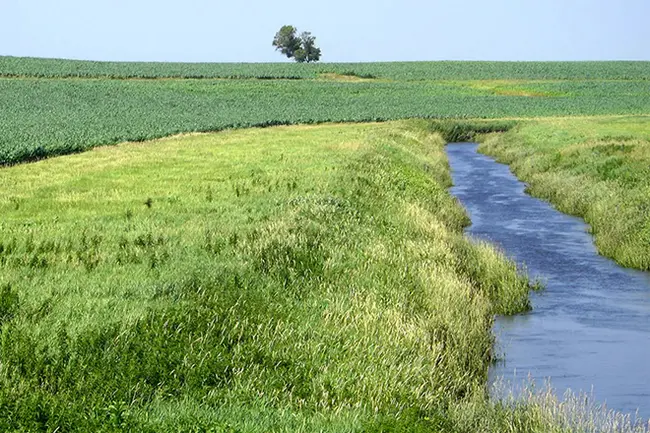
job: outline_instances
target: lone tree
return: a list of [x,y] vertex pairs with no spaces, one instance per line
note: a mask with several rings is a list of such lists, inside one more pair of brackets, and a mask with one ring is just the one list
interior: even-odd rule
[[298,37],[296,28],[289,25],[285,25],[276,33],[272,44],[276,49],[289,58],[293,58],[296,62],[303,63],[315,62],[320,60],[321,50],[315,44],[315,37],[309,32],[302,32]]

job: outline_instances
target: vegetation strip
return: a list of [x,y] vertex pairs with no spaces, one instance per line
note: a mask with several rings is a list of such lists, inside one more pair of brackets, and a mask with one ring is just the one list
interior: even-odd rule
[[564,212],[583,217],[590,224],[599,252],[626,266],[650,271],[650,118],[646,116],[617,118],[551,119],[524,122],[507,133],[483,137],[479,151],[498,157],[500,161],[508,163],[518,176],[530,184],[529,189],[531,194],[548,200]]
[[[492,345],[491,328],[493,313],[516,313],[528,309],[528,280],[517,274],[515,266],[487,245],[469,243],[461,233],[468,217],[447,191],[450,180],[441,137],[430,133],[426,122],[411,121],[376,125],[333,125],[244,130],[114,147],[0,170],[1,266],[0,427],[2,431],[208,431],[354,431],[403,427],[454,430],[464,425],[479,428],[528,418],[528,413],[510,413],[488,404],[485,386]],[[462,408],[470,403],[477,411],[470,417]]]
[[650,61],[554,62],[505,62],[471,61],[405,62],[344,63],[295,64],[285,63],[168,63],[146,62],[106,62],[73,60],[12,57],[0,56],[0,76],[65,77],[132,77],[239,78],[261,77],[286,78],[316,78],[319,73],[331,73],[357,76],[363,78],[390,78],[400,80],[569,80],[646,80],[650,79]]
[[0,112],[0,165],[9,165],[87,150],[94,147],[128,141],[143,141],[183,133],[216,131],[224,129],[310,123],[382,121],[409,118],[492,118],[572,115],[642,114],[650,112],[650,88],[643,79],[614,81],[503,82],[481,86],[460,81],[413,81],[405,71],[398,79],[358,79],[344,80],[339,76],[334,79],[286,80],[112,80],[92,78],[65,79],[35,78],[0,78]]

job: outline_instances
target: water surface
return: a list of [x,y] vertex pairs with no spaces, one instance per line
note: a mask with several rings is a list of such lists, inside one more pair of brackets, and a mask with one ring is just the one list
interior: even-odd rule
[[507,166],[476,152],[477,144],[458,143],[447,146],[454,184],[451,192],[458,197],[471,216],[472,224],[466,231],[471,235],[499,245],[507,255],[526,267],[528,274],[542,281],[546,289],[542,292],[532,294],[533,312],[496,320],[497,350],[505,360],[495,365],[490,373],[492,378],[502,376],[507,380],[522,381],[529,375],[539,383],[548,378],[560,396],[566,390],[593,392],[596,399],[610,408],[632,414],[638,409],[640,417],[650,419],[650,273],[626,269],[598,254],[584,221],[557,211],[550,204],[524,194],[525,185],[512,174]]

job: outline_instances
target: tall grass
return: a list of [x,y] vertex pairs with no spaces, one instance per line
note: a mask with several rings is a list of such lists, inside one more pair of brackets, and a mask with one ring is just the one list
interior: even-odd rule
[[615,118],[550,119],[526,122],[506,133],[485,136],[479,150],[498,157],[500,161],[510,164],[517,175],[528,183],[530,193],[548,200],[565,212],[583,217],[590,224],[599,252],[626,266],[650,271],[650,156],[650,122],[646,116]]
[[469,219],[447,191],[450,181],[441,136],[429,133],[426,121],[373,125],[335,125],[238,131],[119,146],[0,170],[0,288],[0,431],[215,431],[463,431],[458,408],[471,402],[488,408],[486,381],[492,354],[492,321],[494,315],[528,310],[528,280],[517,273],[516,266],[487,245],[473,245],[461,233]]
[[445,141],[450,142],[466,142],[473,141],[478,135],[483,134],[499,132],[505,132],[513,128],[518,122],[514,120],[482,120],[478,119],[470,120],[445,119],[431,121],[431,129],[440,134]]
[[0,431],[279,432],[309,431],[592,432],[599,431],[644,432],[643,426],[580,397],[557,398],[547,390],[490,402],[486,371],[493,359],[491,326],[494,314],[512,314],[529,309],[529,280],[517,273],[516,266],[487,244],[469,242],[462,234],[469,219],[447,190],[451,182],[441,136],[425,121],[364,125],[325,125],[234,131],[125,145],[0,170]]
[[494,408],[499,411],[504,409],[504,413],[521,411],[526,412],[534,425],[544,425],[547,432],[606,433],[645,433],[650,432],[650,421],[641,419],[637,414],[623,414],[614,410],[608,409],[606,404],[597,402],[592,394],[583,392],[579,394],[567,389],[560,397],[548,382],[539,387],[531,378],[518,385],[500,380],[492,385],[492,394],[499,399]]

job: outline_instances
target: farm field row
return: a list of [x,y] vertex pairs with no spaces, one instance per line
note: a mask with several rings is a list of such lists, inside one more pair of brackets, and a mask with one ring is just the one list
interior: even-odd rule
[[0,112],[0,166],[85,150],[96,146],[128,141],[141,141],[182,133],[285,124],[376,121],[410,118],[483,118],[625,114],[642,114],[650,112],[650,87],[645,80],[567,81],[493,80],[403,81],[279,80],[133,80],[78,79],[0,78]]
[[153,78],[258,78],[262,79],[285,78],[296,79],[315,78],[322,74],[332,73],[360,77],[388,78],[398,80],[476,80],[497,79],[616,80],[650,80],[650,62],[643,61],[557,62],[506,62],[472,61],[405,62],[296,64],[288,63],[167,63],[145,62],[109,62],[13,57],[0,56],[0,76],[49,77]]

